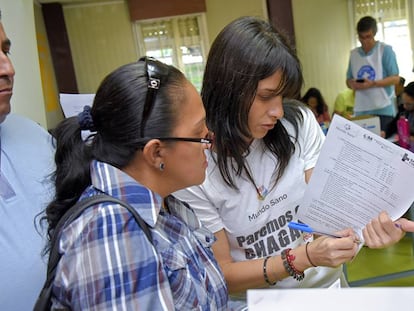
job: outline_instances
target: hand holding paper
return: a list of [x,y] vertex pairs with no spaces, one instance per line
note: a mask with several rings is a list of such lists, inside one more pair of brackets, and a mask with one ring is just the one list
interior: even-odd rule
[[347,228],[352,228],[361,238],[363,228],[382,211],[386,211],[393,221],[399,218],[407,211],[414,199],[414,193],[411,188],[414,174],[414,154],[382,138],[344,118],[335,114],[327,136],[298,212],[299,219],[310,226],[315,230],[325,232],[335,232]]
[[[386,212],[382,212],[379,216],[370,221],[367,225],[363,230],[363,235],[366,245],[371,248],[382,248],[387,247],[394,244],[402,238],[405,234],[405,233],[400,223],[393,222]],[[402,219],[399,221],[403,221]]]

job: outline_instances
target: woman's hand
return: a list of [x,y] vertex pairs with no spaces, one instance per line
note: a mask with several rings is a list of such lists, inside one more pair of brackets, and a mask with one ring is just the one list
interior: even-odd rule
[[336,267],[353,259],[356,254],[358,250],[358,246],[359,242],[358,238],[355,234],[352,229],[347,229],[335,233],[344,237],[340,238],[334,238],[323,236],[316,239],[308,245],[308,254],[312,261],[312,263],[318,266]]
[[403,231],[408,232],[414,232],[414,221],[409,220],[404,218],[401,218],[395,222]]
[[408,220],[401,219],[394,223],[386,212],[381,212],[378,217],[371,220],[363,230],[363,236],[365,241],[365,245],[371,248],[384,248],[392,245],[398,242],[405,234],[405,230],[403,226],[407,226],[409,230]]

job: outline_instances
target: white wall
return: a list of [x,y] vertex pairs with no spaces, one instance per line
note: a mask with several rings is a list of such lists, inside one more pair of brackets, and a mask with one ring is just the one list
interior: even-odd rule
[[2,14],[2,22],[7,35],[12,41],[10,57],[14,66],[16,71],[13,95],[11,100],[12,112],[24,115],[37,122],[46,128],[46,115],[43,97],[36,37],[34,18],[33,0],[0,0],[0,7]]
[[250,15],[265,18],[267,18],[267,9],[265,0],[206,0],[206,18],[210,44],[212,43],[217,35],[222,29],[222,28],[235,19],[241,16]]
[[353,42],[350,30],[354,27],[349,20],[348,11],[348,0],[294,0],[292,2],[295,32],[298,55],[302,64],[305,83],[302,93],[303,95],[309,87],[315,87],[319,89],[324,97],[329,107],[330,114],[333,112],[333,107],[336,96],[339,92],[347,88],[345,81],[350,50]]

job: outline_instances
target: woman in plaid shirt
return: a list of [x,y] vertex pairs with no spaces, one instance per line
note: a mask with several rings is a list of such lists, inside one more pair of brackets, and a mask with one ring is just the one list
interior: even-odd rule
[[[54,229],[61,216],[78,201],[100,193],[105,193],[122,200],[134,207],[150,229],[153,245],[148,239],[127,209],[118,204],[107,202],[91,206],[76,219],[63,228],[59,250],[62,255],[53,285],[53,309],[69,310],[227,310],[227,289],[224,279],[210,248],[215,239],[213,234],[201,225],[190,207],[170,195],[174,191],[203,182],[207,165],[205,151],[211,144],[205,122],[205,113],[200,96],[196,90],[177,69],[145,56],[137,62],[120,67],[105,78],[97,91],[92,108],[87,107],[79,116],[65,119],[54,132],[57,141],[55,182],[57,195],[47,208],[45,217],[49,225],[48,232],[50,238],[55,234]],[[81,130],[88,130],[92,133],[85,141],[81,137]]]

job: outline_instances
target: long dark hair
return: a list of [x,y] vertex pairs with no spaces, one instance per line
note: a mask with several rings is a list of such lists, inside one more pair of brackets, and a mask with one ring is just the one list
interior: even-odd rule
[[[94,130],[97,132],[85,142],[81,137],[81,128],[77,117],[73,117],[63,120],[52,133],[56,140],[56,152],[55,157],[56,169],[54,176],[56,190],[55,199],[46,207],[46,215],[41,219],[48,222],[48,237],[51,238],[56,224],[66,211],[77,202],[83,191],[91,184],[90,171],[90,162],[94,159],[108,163],[120,169],[130,163],[137,151],[141,150],[146,141],[140,135],[143,109],[148,88],[147,66],[145,61],[140,61],[122,66],[111,73],[103,80],[96,93],[90,113],[92,117]],[[175,68],[154,60],[154,64],[168,73],[161,81],[161,86],[153,103],[151,112],[145,124],[145,137],[161,137],[170,136],[176,122],[179,110],[177,104],[184,101],[184,88],[185,78],[181,72]],[[44,252],[49,251],[47,246]]]
[[[207,126],[214,132],[218,166],[225,182],[230,186],[237,189],[231,173],[233,170],[239,177],[246,168],[245,163],[245,153],[250,145],[244,137],[252,137],[248,125],[248,115],[256,94],[259,81],[271,76],[278,71],[282,72],[282,77],[277,92],[285,97],[297,98],[303,81],[300,63],[295,53],[284,36],[265,21],[254,17],[241,17],[227,25],[219,34],[211,46],[205,70],[201,95],[205,106],[207,117]],[[266,146],[278,159],[276,182],[281,178],[291,156],[295,150],[295,146],[281,122],[277,122],[275,127],[267,133],[263,139]],[[299,119],[303,116],[296,105],[290,105],[285,112],[285,118],[293,124],[297,132]],[[228,166],[229,158],[232,164]]]
[[301,101],[306,104],[308,104],[308,99],[314,97],[317,101],[317,105],[316,109],[317,115],[318,116],[322,114],[329,109],[319,89],[312,87],[313,88],[309,88],[302,98]]

